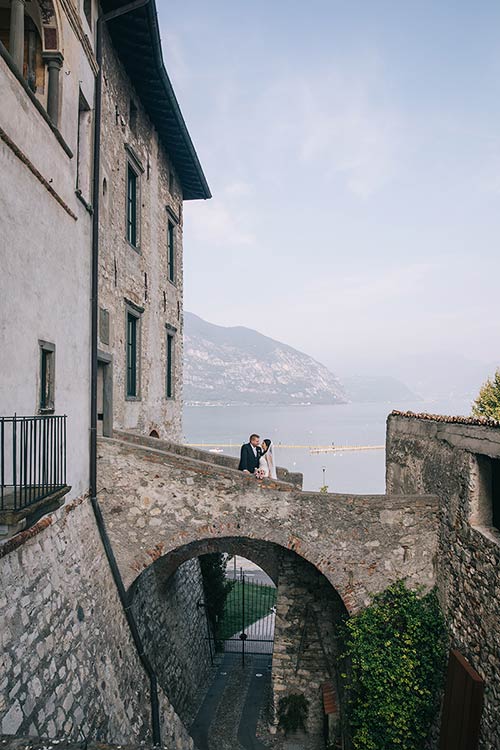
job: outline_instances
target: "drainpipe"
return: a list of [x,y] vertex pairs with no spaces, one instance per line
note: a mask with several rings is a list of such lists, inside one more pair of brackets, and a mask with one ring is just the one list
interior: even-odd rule
[[97,387],[98,321],[99,239],[101,119],[102,113],[102,44],[103,24],[148,4],[151,0],[136,0],[106,14],[99,15],[96,26],[96,56],[98,67],[95,84],[93,179],[92,267],[91,272],[91,410],[90,419],[90,491],[91,501],[97,525],[104,549],[127,621],[136,650],[150,682],[152,736],[154,745],[161,745],[160,718],[157,678],[150,662],[144,651],[136,623],[132,613],[130,604],[105,526],[97,498]]

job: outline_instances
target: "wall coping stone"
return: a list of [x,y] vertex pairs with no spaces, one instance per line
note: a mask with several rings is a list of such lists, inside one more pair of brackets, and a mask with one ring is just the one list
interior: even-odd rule
[[[115,430],[113,432],[113,436],[122,441],[144,446],[204,462],[236,470],[238,470],[239,460],[233,456],[216,454],[212,454],[211,452],[162,439],[147,436],[131,431]],[[277,475],[279,481],[290,483],[300,488],[302,487],[303,477],[302,473],[289,471],[283,467],[277,467]]]
[[411,419],[415,419],[432,421],[451,424],[457,424],[483,426],[495,428],[500,428],[500,420],[483,417],[471,417],[456,415],[458,416],[432,414],[428,413],[417,413],[410,411],[404,411],[393,410],[389,416],[396,416]]

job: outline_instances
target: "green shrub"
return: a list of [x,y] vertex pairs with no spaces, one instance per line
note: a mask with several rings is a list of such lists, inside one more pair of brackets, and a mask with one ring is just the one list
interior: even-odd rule
[[300,694],[289,694],[289,695],[281,697],[278,703],[278,727],[284,730],[286,736],[299,730],[306,731],[305,723],[308,715],[308,702],[304,695]]
[[408,589],[403,581],[399,581],[374,598],[373,604],[357,615],[345,621],[343,633],[343,662],[345,669],[341,674],[347,720],[347,731],[351,738],[353,750],[421,750],[437,710],[443,681],[446,652],[446,638],[444,622],[435,591],[423,596]]

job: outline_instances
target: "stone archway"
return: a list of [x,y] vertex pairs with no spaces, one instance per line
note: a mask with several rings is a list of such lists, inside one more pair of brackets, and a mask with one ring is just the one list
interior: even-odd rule
[[338,593],[350,614],[366,606],[372,595],[383,590],[395,580],[404,577],[411,584],[431,587],[435,582],[433,562],[437,547],[437,499],[429,496],[364,496],[309,493],[280,481],[258,481],[233,469],[209,463],[187,456],[185,447],[182,455],[165,450],[161,441],[144,437],[148,446],[103,438],[99,441],[98,464],[101,508],[124,583],[127,589],[143,570],[161,557],[172,571],[191,556],[197,545],[216,545],[221,538],[268,542],[293,551],[320,571]]
[[340,619],[347,615],[347,610],[338,593],[319,570],[294,551],[271,542],[241,537],[207,537],[188,544],[159,557],[137,576],[129,590],[130,605],[142,637],[143,646],[157,674],[160,683],[179,716],[189,725],[193,718],[190,703],[195,697],[195,690],[208,675],[207,624],[203,619],[204,611],[199,605],[203,595],[197,565],[198,555],[219,552],[242,556],[253,561],[271,576],[277,587],[275,641],[272,659],[271,679],[274,706],[278,706],[280,697],[293,693],[305,696],[309,704],[308,732],[321,748],[324,720],[322,687],[327,684],[335,699],[337,712],[334,718],[339,723],[339,708],[337,670],[338,643],[337,635]]

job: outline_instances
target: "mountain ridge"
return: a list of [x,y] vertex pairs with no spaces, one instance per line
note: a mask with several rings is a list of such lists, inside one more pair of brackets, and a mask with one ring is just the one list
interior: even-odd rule
[[346,403],[347,399],[341,382],[329,369],[308,355],[290,346],[244,326],[225,327],[213,324],[186,310],[184,314],[185,360],[184,390],[186,403],[219,404],[223,403],[254,404],[323,404]]

